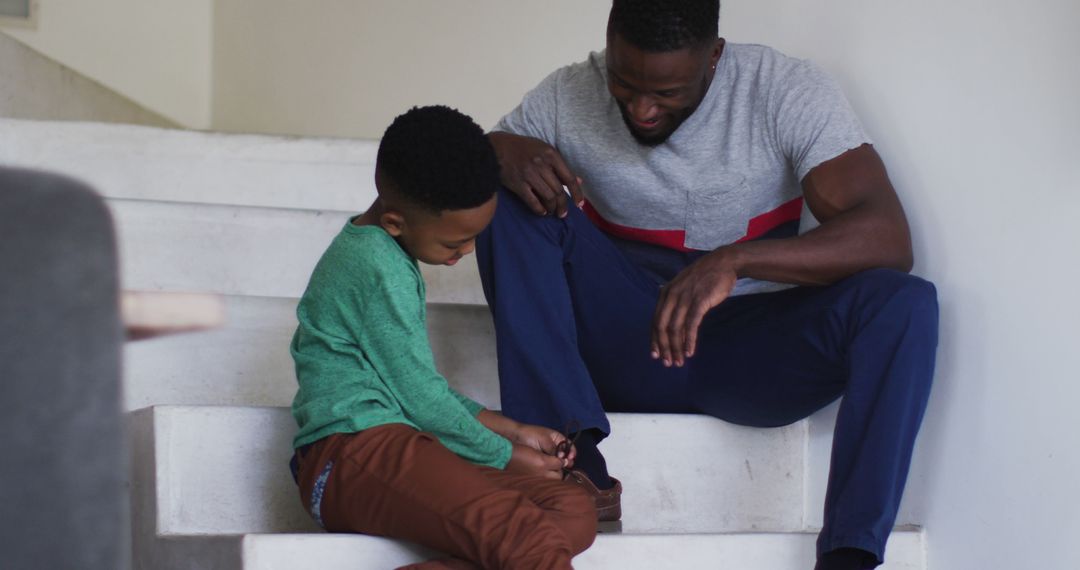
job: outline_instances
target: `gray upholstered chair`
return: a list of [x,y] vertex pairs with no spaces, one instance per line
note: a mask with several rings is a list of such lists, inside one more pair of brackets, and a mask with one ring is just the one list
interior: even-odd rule
[[84,185],[61,176],[22,170],[0,169],[0,567],[15,569],[125,569],[129,567],[129,528],[125,486],[128,456],[121,405],[120,378],[122,329],[118,313],[117,257],[112,222],[103,201]]

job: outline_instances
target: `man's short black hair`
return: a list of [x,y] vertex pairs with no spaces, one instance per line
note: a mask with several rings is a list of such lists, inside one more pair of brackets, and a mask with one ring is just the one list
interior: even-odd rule
[[435,213],[477,207],[489,201],[499,187],[499,167],[492,145],[481,128],[467,115],[445,106],[427,106],[413,108],[396,118],[384,133],[377,153],[377,168],[390,183],[395,194],[414,205]]
[[720,4],[719,0],[614,0],[608,21],[608,34],[616,33],[625,41],[646,52],[666,52],[704,45],[718,38],[718,25]]

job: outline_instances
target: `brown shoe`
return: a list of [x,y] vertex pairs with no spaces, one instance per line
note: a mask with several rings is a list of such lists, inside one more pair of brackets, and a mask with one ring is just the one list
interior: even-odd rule
[[618,521],[621,517],[621,500],[622,486],[620,481],[612,477],[613,486],[606,490],[599,490],[583,471],[576,469],[572,469],[566,473],[565,481],[575,484],[583,488],[592,499],[596,508],[599,522]]

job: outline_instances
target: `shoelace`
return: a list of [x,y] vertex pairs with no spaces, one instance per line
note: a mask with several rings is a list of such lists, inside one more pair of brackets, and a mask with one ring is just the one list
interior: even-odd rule
[[[561,453],[568,457],[570,452],[581,433],[580,424],[577,420],[570,420],[566,425],[563,434],[565,439],[556,445],[556,457]],[[563,467],[563,481],[569,476],[570,472],[569,468]],[[571,433],[574,436],[571,438]]]

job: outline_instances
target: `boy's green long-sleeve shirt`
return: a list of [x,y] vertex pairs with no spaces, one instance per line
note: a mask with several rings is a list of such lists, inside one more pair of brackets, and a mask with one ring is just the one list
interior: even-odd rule
[[379,226],[354,226],[350,221],[334,240],[316,266],[297,310],[299,324],[291,345],[299,388],[291,409],[300,428],[293,445],[297,448],[336,433],[352,433],[383,424],[402,423],[433,434],[450,450],[469,461],[503,469],[511,456],[511,443],[487,428],[475,418],[484,407],[451,389],[443,376],[436,370],[426,330],[426,288],[416,262]]

